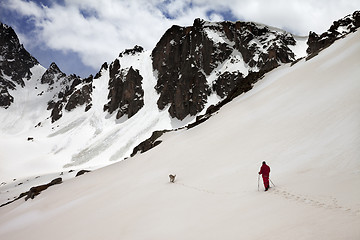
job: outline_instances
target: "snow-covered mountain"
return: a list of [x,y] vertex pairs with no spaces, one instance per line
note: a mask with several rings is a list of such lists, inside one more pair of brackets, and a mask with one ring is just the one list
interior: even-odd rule
[[[2,56],[2,89],[1,128],[2,166],[0,174],[2,183],[19,177],[84,168],[96,168],[113,163],[130,156],[134,148],[147,139],[156,131],[177,129],[195,121],[197,116],[205,114],[208,107],[218,103],[238,86],[248,91],[258,78],[246,79],[253,72],[266,72],[284,63],[290,62],[305,55],[307,37],[299,38],[281,30],[271,28],[261,24],[237,22],[211,23],[196,19],[193,26],[185,27],[174,26],[165,33],[153,51],[145,51],[139,46],[124,51],[110,64],[104,63],[97,75],[82,79],[75,75],[66,76],[54,62],[46,69],[40,65],[26,52],[18,57],[13,57],[13,52],[25,52],[12,29],[2,24],[3,39]],[[21,78],[15,73],[20,68]]]
[[[152,51],[147,51],[138,46],[124,51],[110,64],[104,63],[97,75],[83,79],[75,75],[65,75],[54,62],[46,69],[37,62],[21,45],[14,31],[8,26],[1,24],[0,39],[1,46],[0,71],[0,118],[1,122],[0,133],[0,159],[1,203],[9,202],[34,186],[50,182],[54,176],[62,176],[63,180],[76,174],[71,170],[96,169],[145,151],[160,143],[157,139],[166,131],[197,125],[218,112],[219,108],[241,94],[250,90],[256,82],[268,72],[280,66],[286,66],[290,63],[294,64],[304,58],[309,60],[334,42],[357,30],[360,25],[359,11],[335,22],[328,31],[320,35],[311,32],[309,37],[299,37],[285,31],[257,23],[233,22],[212,23],[196,19],[193,26],[184,27],[174,26],[166,32]],[[21,184],[23,188],[15,188]],[[255,94],[255,89],[249,94]]]
[[[277,239],[359,239],[360,192],[358,186],[360,179],[360,80],[360,32],[355,30],[322,49],[294,63],[284,64],[268,73],[247,92],[237,96],[236,89],[221,109],[214,107],[207,112],[213,115],[205,122],[193,128],[167,132],[157,140],[163,142],[151,150],[76,178],[72,178],[75,173],[66,172],[14,181],[2,186],[0,190],[15,191],[28,190],[29,182],[63,177],[64,183],[52,186],[31,201],[19,200],[0,208],[0,239],[8,239],[132,239]],[[101,70],[101,76],[92,80],[92,106],[85,112],[87,103],[68,112],[64,110],[61,118],[51,124],[51,119],[43,120],[36,129],[30,131],[32,117],[27,117],[27,125],[15,128],[1,129],[14,144],[5,146],[34,152],[41,151],[41,144],[37,142],[46,131],[54,127],[53,132],[42,140],[44,145],[57,146],[58,154],[62,152],[71,153],[67,145],[61,145],[62,136],[67,136],[74,145],[75,140],[104,142],[93,154],[106,155],[108,144],[113,148],[125,125],[140,116],[144,124],[154,116],[143,109],[148,108],[149,102],[157,103],[160,95],[154,88],[161,73],[145,75],[145,69],[151,69],[152,64],[149,52],[138,52],[133,55],[123,54],[119,59],[120,69],[115,62]],[[109,103],[108,93],[110,69],[117,69],[115,75],[122,79],[129,74],[149,85],[153,95],[147,99],[147,90],[144,86],[144,106],[129,119],[116,118],[118,113],[103,112],[104,102]],[[261,181],[259,192],[257,174],[263,159],[271,166],[271,179],[276,186],[264,193]],[[157,114],[165,114],[159,119],[170,128],[174,126],[167,109],[160,111],[154,103]],[[22,138],[28,135],[34,136],[34,142],[19,144],[15,136]],[[175,183],[169,183],[168,174],[177,174]],[[50,155],[39,155],[52,160],[56,150]],[[76,91],[81,89],[86,83],[77,85]],[[43,86],[34,81],[34,88]],[[32,107],[37,111],[37,106],[34,101]],[[120,113],[131,111],[123,108]],[[26,94],[13,97],[22,96],[25,102]],[[47,95],[45,86],[43,96]],[[217,71],[226,71],[221,67]]]

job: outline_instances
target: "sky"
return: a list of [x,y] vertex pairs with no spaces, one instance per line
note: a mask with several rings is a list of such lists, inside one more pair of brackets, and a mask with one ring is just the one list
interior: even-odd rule
[[201,18],[210,21],[253,21],[284,29],[296,35],[308,35],[309,31],[321,33],[327,30],[335,19],[337,20],[360,9],[360,1],[356,0],[224,0],[169,0],[163,1],[155,0],[28,0],[0,0],[0,21],[14,28],[21,42],[30,53],[46,68],[53,62],[57,63],[61,70],[67,74],[75,74],[85,77],[96,74],[104,62],[111,62],[123,51],[138,45],[142,46],[146,50],[152,50],[165,32],[171,25],[191,26],[195,18]]

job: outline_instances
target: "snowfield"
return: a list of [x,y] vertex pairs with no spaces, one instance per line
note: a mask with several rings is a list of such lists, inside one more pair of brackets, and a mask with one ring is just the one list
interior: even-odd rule
[[[303,60],[293,66],[285,65],[269,73],[249,91],[223,107],[220,111],[203,124],[189,130],[181,130],[164,134],[160,145],[145,153],[66,181],[62,184],[51,187],[32,200],[20,200],[0,208],[0,239],[104,239],[155,240],[170,239],[174,240],[195,239],[265,239],[269,240],[308,239],[360,239],[360,70],[360,32],[356,32],[338,41],[315,57],[307,61]],[[264,159],[272,169],[270,177],[276,186],[264,193],[262,181],[258,192],[258,171]],[[175,183],[169,183],[168,174],[177,174]]]
[[[85,112],[85,106],[78,107],[67,113],[52,125],[49,117],[52,111],[45,111],[47,104],[57,92],[47,90],[50,86],[40,83],[41,76],[47,70],[37,64],[32,70],[34,76],[26,83],[26,87],[17,89],[13,94],[15,101],[8,109],[0,108],[0,120],[2,124],[0,128],[0,182],[9,183],[14,179],[23,181],[41,175],[63,171],[86,169],[94,169],[114,163],[130,156],[133,150],[138,144],[147,139],[157,130],[174,129],[185,126],[195,120],[195,116],[189,117],[182,121],[173,120],[166,109],[160,111],[156,103],[159,97],[154,88],[156,84],[156,79],[152,70],[151,51],[147,51],[130,56],[126,55],[120,58],[121,66],[125,69],[131,66],[138,70],[143,77],[144,99],[144,107],[129,120],[126,116],[116,120],[116,113],[110,114],[102,109],[108,101],[108,94],[109,70],[103,70],[101,77],[93,81],[92,106],[90,110]],[[61,83],[57,82],[53,88],[61,88]],[[34,139],[28,142],[29,137]]]

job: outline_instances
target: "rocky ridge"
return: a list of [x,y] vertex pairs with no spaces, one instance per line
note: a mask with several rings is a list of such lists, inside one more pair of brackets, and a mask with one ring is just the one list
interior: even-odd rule
[[[157,103],[159,110],[167,108],[171,117],[182,120],[187,116],[197,116],[205,107],[209,96],[214,92],[222,99],[226,98],[229,94],[242,85],[244,90],[251,88],[248,81],[243,80],[251,73],[267,72],[282,64],[295,61],[295,55],[290,47],[297,44],[293,35],[287,32],[260,24],[249,22],[226,22],[212,23],[196,18],[193,25],[188,27],[174,26],[167,30],[152,51],[152,64],[158,80],[155,88],[159,96]],[[116,118],[120,118],[125,115],[129,118],[138,112],[144,105],[143,97],[145,93],[142,87],[143,78],[134,67],[121,68],[119,59],[127,55],[134,55],[144,51],[142,47],[136,46],[132,49],[128,49],[121,53],[108,67],[109,85],[108,102],[104,104],[103,110],[111,114],[116,112]],[[14,90],[17,86],[24,87],[26,81],[32,74],[30,69],[39,62],[28,53],[19,42],[16,34],[11,27],[1,24],[0,39],[1,68],[0,77],[0,106],[7,108],[13,101],[13,97],[9,94],[9,90]],[[50,116],[53,123],[60,119],[64,111],[70,111],[78,106],[86,105],[87,111],[91,106],[92,81],[100,76],[82,79],[74,74],[67,76],[60,70],[56,64],[52,63],[40,79],[41,84],[49,84],[49,91],[56,89],[53,99],[49,101],[47,110],[51,111]],[[328,31],[320,35],[313,32],[309,32],[307,54],[312,55],[341,37],[356,30],[360,24],[360,15],[358,11],[335,22]],[[108,70],[107,62],[100,68]]]
[[334,41],[347,35],[352,32],[355,32],[360,26],[360,11],[355,11],[353,14],[349,14],[343,18],[333,22],[332,26],[325,32],[319,35],[314,32],[310,32],[309,34],[308,43],[307,41],[308,47],[307,52],[310,56],[315,55],[321,50],[331,45]]

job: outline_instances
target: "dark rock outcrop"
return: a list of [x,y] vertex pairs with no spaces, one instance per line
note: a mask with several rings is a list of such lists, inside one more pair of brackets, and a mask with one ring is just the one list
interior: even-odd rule
[[338,39],[343,37],[352,32],[355,32],[360,26],[360,11],[356,11],[352,14],[348,15],[343,18],[333,22],[332,26],[325,32],[320,35],[314,32],[310,32],[307,44],[308,44],[307,52],[309,55],[308,60],[315,55],[323,49],[328,47]]
[[125,115],[127,115],[129,119],[134,115],[143,107],[144,103],[144,91],[142,88],[142,81],[143,79],[138,70],[131,67],[128,69],[121,69],[120,62],[118,58],[110,65],[109,70],[110,79],[109,82],[109,92],[108,96],[109,102],[104,105],[104,111],[108,111],[110,114],[117,111],[116,118],[118,119]]
[[28,53],[20,42],[14,30],[10,27],[4,24],[0,23],[0,107],[8,108],[14,100],[8,90],[15,90],[17,86],[24,87],[25,85],[24,79],[29,80],[32,74],[30,69],[38,63],[38,61]]
[[89,170],[81,170],[78,172],[77,173],[75,177],[77,177],[89,172],[92,172]]
[[232,73],[228,72],[224,72],[226,73],[221,74],[216,80],[213,85],[213,89],[221,98],[225,98],[235,87],[239,85],[243,78],[243,74],[240,72],[236,72]]
[[136,45],[135,44],[134,48],[130,49],[127,49],[120,53],[119,56],[120,58],[126,55],[135,55],[136,53],[140,53],[144,51],[143,47]]
[[101,77],[102,75],[101,74],[103,70],[107,70],[108,69],[108,65],[107,62],[104,62],[99,71],[95,76],[94,79],[97,79]]
[[51,181],[50,183],[33,187],[27,192],[25,193],[26,195],[25,200],[26,202],[29,198],[34,199],[34,197],[38,195],[43,191],[50,187],[51,186],[62,183],[62,178],[60,177]]
[[165,130],[161,131],[157,131],[153,132],[151,137],[146,140],[142,142],[137,146],[134,149],[131,155],[131,157],[132,157],[138,153],[138,152],[143,153],[160,144],[163,141],[157,140],[157,139],[161,137],[164,133],[169,132],[168,130]]
[[0,80],[0,106],[6,108],[8,108],[14,101],[14,99],[12,95],[11,96],[8,90],[11,89],[15,88],[14,87],[12,83],[6,80]]
[[[185,27],[173,26],[162,37],[152,52],[153,66],[158,75],[158,81],[155,88],[160,95],[157,103],[160,110],[170,105],[169,112],[172,117],[182,120],[188,115],[195,115],[203,110],[208,97],[211,92],[211,83],[208,83],[207,78],[214,70],[226,61],[235,61],[236,56],[241,56],[245,64],[258,71],[269,71],[283,63],[293,62],[295,56],[288,46],[296,43],[292,35],[286,32],[270,30],[268,27],[254,23],[236,22],[209,23],[196,18],[192,27]],[[220,74],[212,87],[223,98],[235,87],[242,84],[241,80],[245,77],[244,73],[237,71]]]
[[160,96],[157,103],[159,108],[163,109],[170,103],[169,112],[171,116],[182,120],[190,113],[195,114],[203,109],[208,95],[210,94],[210,88],[207,83],[206,78],[206,74],[208,74],[217,66],[215,61],[224,60],[231,54],[231,50],[224,44],[218,47],[207,36],[202,26],[204,21],[197,19],[192,27],[185,27],[173,26],[162,37],[152,52],[153,67],[158,73],[158,80],[156,89]]
[[61,102],[60,101],[55,103],[55,102],[52,101],[47,104],[49,104],[48,109],[52,109],[51,113],[51,117],[52,123],[58,120],[62,117],[63,111],[63,103]]
[[87,106],[90,106],[91,102],[92,86],[92,81],[93,77],[91,76],[88,78],[83,80],[84,85],[83,83],[82,87],[76,90],[74,86],[71,87],[73,90],[65,106],[65,110],[70,111],[78,106],[83,106],[81,105],[87,104]]

